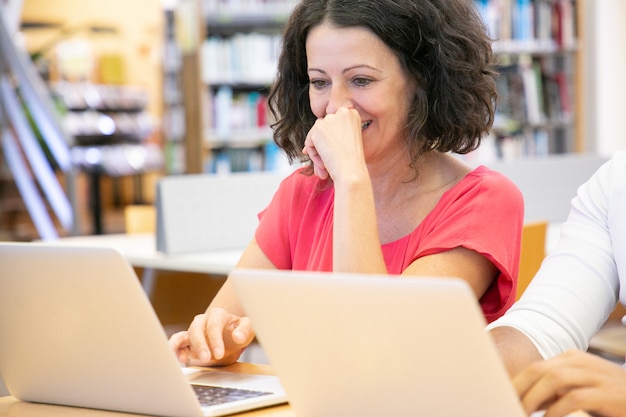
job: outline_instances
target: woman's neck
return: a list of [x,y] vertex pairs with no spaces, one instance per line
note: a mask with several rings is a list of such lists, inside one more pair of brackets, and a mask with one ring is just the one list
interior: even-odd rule
[[441,192],[450,188],[464,177],[471,169],[462,162],[451,155],[435,151],[429,151],[421,156],[416,163],[415,168],[411,166],[408,154],[399,155],[395,158],[390,158],[383,163],[368,167],[373,189],[376,206],[392,201],[399,196],[405,198],[414,195],[424,195],[434,192]]

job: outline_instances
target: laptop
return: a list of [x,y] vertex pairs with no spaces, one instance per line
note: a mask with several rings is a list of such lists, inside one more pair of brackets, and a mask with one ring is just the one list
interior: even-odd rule
[[[0,375],[11,395],[22,401],[92,408],[171,417],[220,416],[286,402],[286,396],[278,379],[272,375],[254,375],[230,373],[216,368],[182,368],[169,347],[167,337],[132,268],[120,253],[110,248],[78,247],[63,246],[46,243],[12,243],[0,243]],[[202,406],[197,395],[199,391],[213,393],[211,405]]]
[[299,417],[378,417],[382,416],[475,417],[495,416],[526,417],[495,346],[485,330],[485,321],[474,295],[465,281],[455,278],[430,278],[408,279],[385,276],[235,269],[229,276],[257,335],[258,340],[274,371],[280,378],[289,399],[289,403]]

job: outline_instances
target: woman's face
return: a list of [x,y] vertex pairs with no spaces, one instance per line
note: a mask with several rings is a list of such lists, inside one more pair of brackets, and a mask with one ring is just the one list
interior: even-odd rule
[[395,54],[377,36],[367,29],[362,27],[337,28],[325,23],[312,29],[307,37],[306,48],[310,84],[309,95],[312,113],[318,118],[335,113],[339,107],[355,108],[361,117],[363,143],[366,160],[371,163],[378,156],[383,156],[389,152],[391,147],[403,146],[404,128],[414,89]]

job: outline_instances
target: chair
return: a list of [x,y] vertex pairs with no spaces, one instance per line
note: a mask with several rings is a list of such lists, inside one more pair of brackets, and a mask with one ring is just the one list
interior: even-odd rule
[[152,205],[142,205],[136,204],[134,205],[127,205],[124,209],[124,217],[125,229],[127,234],[154,233],[156,229],[156,208]]
[[520,263],[517,288],[517,300],[521,295],[529,284],[532,279],[537,272],[546,254],[546,238],[548,225],[547,221],[542,220],[540,221],[528,222],[524,224],[522,232]]

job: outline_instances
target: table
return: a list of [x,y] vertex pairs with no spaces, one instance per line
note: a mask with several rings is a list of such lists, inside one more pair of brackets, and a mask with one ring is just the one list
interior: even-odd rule
[[[116,412],[81,408],[42,404],[29,403],[20,401],[10,396],[0,398],[0,417],[137,417],[137,414],[120,413]],[[236,414],[237,417],[298,417],[291,408],[289,404],[284,404]],[[239,362],[227,367],[221,368],[234,372],[244,373],[273,374],[271,367],[267,365],[263,365]],[[568,417],[589,417],[589,415],[583,412],[577,412]],[[538,413],[537,417],[543,414]]]
[[[73,245],[107,247],[113,247],[121,252],[131,265],[136,267],[188,272],[192,272],[224,275],[230,273],[243,253],[244,248],[226,249],[211,251],[180,254],[167,254],[156,251],[156,238],[154,234],[107,234],[103,235],[78,236],[61,238],[53,243],[64,245]],[[558,242],[561,223],[551,223],[548,228],[546,240],[546,253],[550,253]]]
[[156,236],[152,233],[147,234],[109,234],[65,237],[48,243],[63,245],[74,245],[86,247],[110,247],[119,251],[133,267],[143,268],[143,273],[141,279],[142,285],[148,297],[152,299],[156,279],[155,270],[160,270],[197,273],[204,274],[225,276],[233,270],[245,249],[227,249],[204,252],[199,252],[179,254],[166,254],[156,250]]
[[132,266],[142,268],[224,275],[228,274],[235,266],[245,249],[227,249],[205,252],[200,252],[180,254],[167,254],[156,251],[156,238],[154,234],[106,234],[102,235],[76,236],[63,238],[50,243],[62,245],[72,245],[98,247],[112,247],[119,251],[129,262]]
[[[137,414],[120,413],[116,412],[81,408],[23,402],[16,399],[13,397],[9,396],[0,398],[0,417],[133,417],[137,417]],[[274,406],[237,414],[238,417],[297,417],[288,404]],[[227,369],[234,372],[246,373],[271,374],[272,372],[270,366],[245,363],[237,363],[222,369]]]
[[[62,245],[70,245],[108,247],[112,247],[118,250],[129,262],[133,267],[144,268],[142,282],[147,295],[151,295],[155,280],[153,270],[163,270],[187,272],[222,275],[226,275],[232,271],[245,249],[227,249],[211,251],[180,254],[166,254],[156,250],[156,236],[152,234],[106,234],[104,235],[94,235],[66,237],[53,242]],[[551,223],[548,228],[546,239],[546,253],[550,253],[558,242],[561,223]]]

